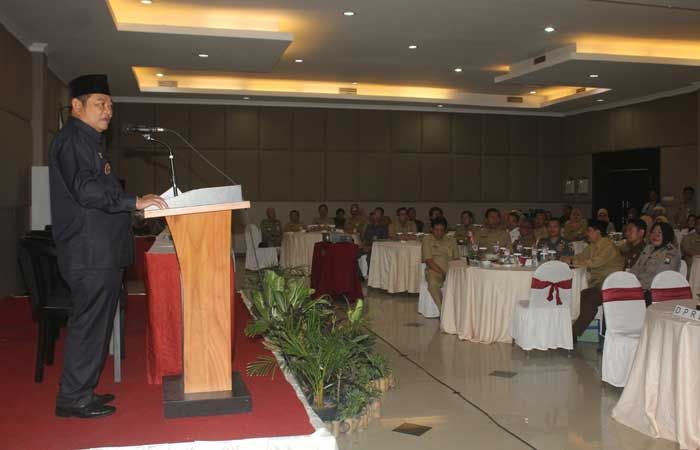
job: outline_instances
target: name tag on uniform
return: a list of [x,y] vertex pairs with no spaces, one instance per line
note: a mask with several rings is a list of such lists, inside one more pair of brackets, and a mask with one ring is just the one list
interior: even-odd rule
[[700,311],[696,309],[693,309],[679,305],[677,305],[674,310],[673,315],[682,318],[696,321],[700,321]]

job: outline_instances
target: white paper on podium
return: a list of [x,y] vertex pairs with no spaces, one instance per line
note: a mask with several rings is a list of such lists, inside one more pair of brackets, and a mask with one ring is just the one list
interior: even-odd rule
[[[161,196],[167,203],[169,208],[177,208],[203,206],[217,204],[242,202],[241,185],[234,185],[232,186],[227,186],[197,189],[181,193],[177,196],[172,196],[172,187]],[[145,209],[148,211],[159,209],[153,205]]]

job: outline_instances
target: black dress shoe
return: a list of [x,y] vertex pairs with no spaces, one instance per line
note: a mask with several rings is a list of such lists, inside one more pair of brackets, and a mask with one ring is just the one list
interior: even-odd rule
[[107,416],[113,414],[116,410],[115,406],[104,405],[95,400],[81,407],[75,406],[68,407],[62,406],[56,406],[55,414],[59,417],[95,418]]
[[115,400],[115,396],[112,394],[107,393],[109,394],[93,394],[93,400],[97,403],[104,405],[110,403]]

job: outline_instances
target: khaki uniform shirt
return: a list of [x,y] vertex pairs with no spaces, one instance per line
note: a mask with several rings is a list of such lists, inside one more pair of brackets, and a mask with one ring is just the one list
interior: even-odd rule
[[476,234],[475,229],[472,224],[466,228],[463,224],[459,224],[455,229],[454,239],[459,240],[463,240],[467,241],[469,237],[469,232],[476,238]]
[[392,224],[392,222],[391,218],[387,216],[383,216],[382,219],[382,223],[383,223],[388,226]]
[[583,219],[580,223],[567,222],[564,226],[564,238],[571,242],[581,240],[585,237],[587,229],[587,222]]
[[282,232],[282,226],[281,222],[277,219],[271,219],[267,218],[262,221],[260,227],[262,238],[262,242],[274,247],[278,247],[281,246]]
[[397,220],[395,223],[390,224],[388,229],[390,237],[395,237],[399,233],[416,233],[417,231],[416,224],[412,221],[408,220],[403,226],[400,221]]
[[435,238],[432,234],[424,237],[422,241],[422,261],[424,262],[431,259],[442,269],[447,273],[449,261],[454,260],[459,258],[458,248],[455,239],[444,235],[443,238],[439,239]]
[[346,233],[357,234],[364,235],[364,230],[367,224],[367,219],[363,216],[358,214],[357,216],[352,216],[346,220],[344,229]]
[[589,268],[591,277],[590,280],[590,287],[600,288],[606,277],[611,273],[623,270],[624,266],[624,259],[615,245],[609,238],[601,238],[598,242],[592,243],[583,250],[580,254],[573,257],[573,261],[574,265]]
[[534,235],[536,240],[539,240],[548,238],[549,234],[546,226],[542,226],[540,227],[535,229],[534,231]]
[[695,232],[685,236],[681,244],[681,248],[683,256],[687,263],[690,268],[694,255],[700,255],[700,234]]
[[476,235],[476,242],[481,247],[491,247],[497,243],[502,247],[510,247],[511,245],[510,233],[505,228],[490,228],[485,226],[480,229]]
[[682,228],[686,226],[688,216],[692,214],[694,216],[696,212],[694,203],[687,204],[683,203],[677,207],[672,218],[674,227],[677,228]]
[[305,224],[301,222],[297,223],[288,222],[285,226],[283,230],[285,232],[298,232],[306,229],[306,228]]
[[513,245],[515,248],[517,245],[521,245],[524,247],[534,247],[538,240],[538,239],[534,233],[530,233],[532,234],[526,235],[528,236],[522,235],[517,239]]
[[650,244],[645,247],[634,266],[630,270],[638,279],[644,290],[649,290],[653,279],[658,273],[669,270],[678,271],[680,267],[680,252],[677,247],[670,243],[664,247],[657,249]]
[[326,217],[324,218],[318,217],[313,220],[313,224],[316,225],[334,226],[336,224],[335,223],[332,217]]
[[625,260],[625,269],[629,269],[634,266],[640,255],[646,246],[646,243],[643,239],[642,241],[633,246],[626,242],[621,246],[619,248],[620,251]]

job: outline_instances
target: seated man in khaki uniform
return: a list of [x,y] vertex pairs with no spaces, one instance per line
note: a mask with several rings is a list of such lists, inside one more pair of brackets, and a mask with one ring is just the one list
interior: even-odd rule
[[535,235],[534,229],[534,225],[533,220],[527,217],[523,217],[521,221],[519,226],[520,234],[519,238],[513,243],[513,247],[517,248],[518,246],[534,248],[537,243],[538,239]]
[[425,274],[428,285],[428,290],[436,304],[440,308],[442,304],[442,294],[441,289],[444,283],[448,269],[449,261],[459,259],[457,246],[455,240],[445,235],[447,224],[444,218],[435,218],[431,224],[431,234],[425,236],[422,242],[422,259],[426,266]]
[[534,234],[536,240],[542,239],[546,239],[548,237],[547,224],[547,216],[545,211],[539,210],[535,212],[534,225]]
[[[388,229],[390,238],[396,239],[399,232],[405,235],[408,233],[416,233],[417,231],[416,225],[413,221],[409,220],[407,208],[403,207],[399,207],[396,212],[398,220],[394,223],[390,224]],[[402,238],[408,238],[408,236],[402,236]]]
[[368,221],[367,217],[362,214],[358,204],[355,203],[350,206],[350,218],[346,219],[344,230],[347,233],[363,235],[366,226]]
[[318,206],[319,217],[315,218],[313,222],[314,225],[327,226],[335,226],[334,218],[328,217],[328,207],[325,203]]
[[700,219],[697,219],[695,223],[695,231],[690,233],[683,238],[681,245],[682,254],[689,268],[690,268],[693,260],[693,256],[700,255]]
[[291,210],[289,216],[290,222],[286,224],[283,230],[285,232],[297,232],[302,231],[306,229],[306,227],[304,223],[300,221],[300,214],[298,210]]
[[620,252],[625,260],[625,269],[629,269],[634,266],[640,255],[644,249],[647,243],[647,223],[640,219],[629,221],[625,228],[625,236],[626,240],[624,244],[619,247]]
[[466,210],[461,212],[460,219],[460,224],[456,227],[454,237],[458,241],[471,242],[475,237],[474,219],[474,215],[470,210]]
[[276,214],[274,208],[267,208],[266,213],[267,218],[262,221],[260,226],[261,236],[261,242],[260,247],[281,247],[282,231],[282,225],[280,220],[276,219]]
[[590,287],[581,291],[580,314],[573,327],[574,339],[582,335],[595,316],[599,307],[602,303],[601,287],[606,277],[613,272],[624,270],[624,259],[615,245],[607,236],[607,223],[596,220],[591,220],[587,228],[587,236],[590,243],[580,254],[573,257],[562,257],[561,261],[580,267],[586,267],[590,272]]
[[495,245],[510,248],[511,244],[510,233],[501,226],[501,215],[500,211],[494,208],[488,208],[485,214],[485,225],[480,229],[476,235],[476,242],[481,247],[485,247],[489,249]]

